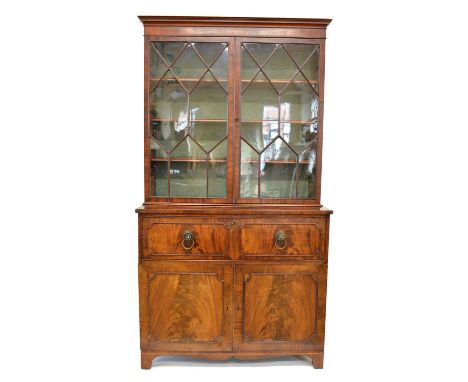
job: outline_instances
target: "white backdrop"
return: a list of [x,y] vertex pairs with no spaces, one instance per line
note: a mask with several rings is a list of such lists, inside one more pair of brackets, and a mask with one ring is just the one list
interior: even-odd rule
[[[316,1],[310,0],[225,2],[221,1],[20,1],[1,1],[0,15],[0,379],[4,381],[80,381],[84,380],[139,381],[179,379],[194,381],[275,380],[358,381],[432,380],[466,381],[468,261],[467,214],[467,145],[468,27],[462,1]],[[137,281],[137,218],[133,211],[143,200],[143,29],[137,14],[296,17],[334,18],[328,30],[327,50],[323,184],[322,202],[332,210],[325,370],[315,370],[307,363],[291,362],[297,366],[285,366],[284,362],[229,363],[229,370],[222,364],[168,362],[147,372],[139,369]]]

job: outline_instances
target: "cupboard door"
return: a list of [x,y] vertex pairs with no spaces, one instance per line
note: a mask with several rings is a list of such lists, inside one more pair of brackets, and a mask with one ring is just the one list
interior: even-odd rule
[[323,73],[321,46],[321,41],[281,40],[242,38],[240,44],[239,112],[240,120],[240,175],[238,193],[241,202],[272,202],[264,199],[274,199],[287,201],[293,199],[301,199],[310,201],[319,200],[319,174],[321,109]]
[[208,39],[192,38],[187,41],[183,39],[175,40],[169,38],[161,39],[152,38],[148,41],[147,52],[148,60],[147,71],[148,103],[147,107],[148,127],[149,175],[149,197],[160,200],[195,199],[203,200],[210,197],[210,202],[225,201],[232,196],[232,187],[229,183],[231,170],[228,165],[229,155],[228,151],[230,106],[232,96],[230,86],[231,39]]
[[231,316],[232,276],[233,270],[231,266],[196,264],[189,262],[178,264],[159,262],[142,262],[139,267],[140,303],[140,330],[142,350],[209,351],[232,350],[232,321]]
[[324,336],[326,285],[326,264],[309,264],[295,265],[242,265],[236,266],[235,277],[235,298],[236,304],[234,329],[235,335],[234,346],[235,350],[249,351],[258,350],[323,350]]

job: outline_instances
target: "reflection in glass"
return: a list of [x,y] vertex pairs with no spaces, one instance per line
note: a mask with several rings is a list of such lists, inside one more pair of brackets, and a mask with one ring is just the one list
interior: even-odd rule
[[259,70],[259,68],[255,62],[250,55],[245,52],[245,48],[243,46],[242,63],[241,73],[242,81],[242,87],[241,91],[245,91],[244,90],[250,81],[251,80],[255,77]]
[[277,48],[278,48],[279,44],[263,43],[243,43],[243,56],[252,56],[258,66],[263,66],[268,59]]
[[170,175],[171,179],[170,186],[170,197],[207,197],[207,166],[205,161],[201,162],[170,161]]
[[263,70],[266,75],[272,82],[278,92],[281,92],[285,87],[290,79],[292,79],[298,70],[297,66],[290,58],[283,47],[279,46],[275,51],[271,57],[267,62],[263,68]]
[[167,151],[171,151],[176,145],[179,142],[184,138],[187,133],[187,127],[188,125],[186,121],[179,122],[177,121],[151,121],[151,136]]
[[151,170],[150,193],[153,196],[169,196],[168,183],[168,162],[164,161],[151,161]]
[[225,92],[227,92],[227,79],[228,49],[229,48],[225,47],[222,52],[220,56],[216,59],[215,63],[210,67],[210,71],[223,87]]
[[289,161],[295,163],[296,159],[296,155],[281,138],[278,138],[272,142],[265,150],[262,154],[262,158],[261,159],[263,168],[265,161]]
[[150,193],[154,196],[189,197],[226,196],[227,140],[227,107],[228,47],[226,43],[150,42],[149,110],[151,119],[149,129],[149,148],[151,160]]
[[259,121],[261,122],[249,123],[241,123],[241,134],[242,138],[246,141],[252,146],[259,152],[260,152],[274,139],[278,136],[279,132],[278,125],[279,127],[278,121]]
[[311,147],[307,149],[300,155],[299,160],[300,164],[299,165],[298,193],[298,197],[303,198],[315,198],[316,196],[315,192],[316,188],[316,143],[314,142]]
[[181,159],[179,158],[188,159],[206,159],[206,154],[201,147],[188,136],[171,152],[171,159]]
[[286,48],[293,59],[301,69],[304,75],[311,81],[318,81],[319,71],[319,45],[299,44],[285,44],[285,48]]
[[[319,46],[312,44],[292,44],[242,43],[241,77],[242,88],[241,103],[241,197],[284,198],[315,198],[315,149],[318,132],[319,88]],[[257,191],[260,184],[260,195]]]
[[150,157],[151,159],[162,158],[168,158],[168,154],[167,153],[155,140],[151,138],[150,141]]
[[206,119],[211,120],[216,119],[223,120],[227,120],[227,96],[222,87],[210,73],[207,73],[190,94],[190,116],[191,120],[195,120]]
[[283,121],[287,121],[291,120],[296,121],[310,121],[315,118],[317,118],[319,102],[318,97],[311,85],[308,83],[302,75],[298,74],[290,84],[288,85],[280,96],[281,102],[281,117]]
[[241,141],[241,158],[240,181],[240,194],[242,198],[254,198],[258,197],[258,154],[247,144],[243,141]]
[[262,162],[262,170],[260,176],[260,197],[265,198],[292,198],[296,197],[296,169],[295,162],[288,163]]
[[150,112],[152,117],[160,119],[176,120],[180,123],[187,123],[188,114],[187,116],[188,108],[188,99],[186,91],[170,72],[167,72],[165,76],[161,80],[152,91],[150,95]]
[[179,80],[183,82],[185,87],[189,91],[195,86],[196,82],[192,80],[193,81],[186,81],[189,79],[193,79],[197,80],[204,74],[206,70],[206,66],[195,51],[192,45],[188,44],[180,56],[176,60],[172,67],[172,70]]
[[222,163],[209,163],[208,172],[208,197],[226,197],[226,190],[227,168],[227,163],[226,162]]
[[299,123],[281,123],[281,135],[283,138],[296,153],[301,153],[311,142],[317,138],[317,122],[313,123],[307,123],[303,124]]
[[280,198],[295,197],[295,177],[296,155],[280,137],[270,144],[261,156],[260,173],[260,197],[271,198]]
[[152,42],[150,45],[150,77],[162,77],[165,72],[166,72],[167,68],[171,66],[176,58],[178,57],[185,45],[185,43],[181,42]]
[[191,136],[207,151],[209,151],[215,146],[223,139],[227,136],[227,122],[217,122],[195,121],[191,123]]
[[242,121],[278,120],[278,95],[276,91],[261,72],[249,85],[245,90],[241,97],[242,108],[241,109],[241,117]]
[[[191,43],[208,67],[212,65],[215,59],[218,60],[224,61],[224,75],[227,69],[227,64],[224,58],[217,58],[221,54],[227,53],[227,48],[225,49],[226,44],[224,43],[200,42]],[[223,51],[223,53],[220,52]]]
[[223,141],[212,150],[208,155],[209,159],[216,160],[227,160],[227,139]]

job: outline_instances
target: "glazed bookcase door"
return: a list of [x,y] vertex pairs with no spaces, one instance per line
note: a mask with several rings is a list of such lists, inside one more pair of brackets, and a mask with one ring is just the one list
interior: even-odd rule
[[301,203],[320,204],[321,135],[323,96],[323,43],[319,40],[282,39],[273,41],[269,39],[239,38],[237,44],[239,66],[237,82],[238,87],[236,117],[239,127],[236,139],[239,144],[239,174],[236,194],[238,201],[248,203],[270,203],[274,200],[289,203]]
[[235,277],[235,292],[234,349],[241,351],[281,350],[293,351],[298,350],[309,350],[314,351],[323,350],[326,288],[326,265],[308,263],[299,265],[274,265],[268,264],[240,265],[236,266]]
[[148,201],[188,201],[225,202],[232,199],[231,167],[230,138],[233,125],[231,121],[233,96],[232,88],[233,76],[230,63],[233,59],[233,48],[232,39],[190,38],[166,38],[162,39],[147,37],[146,81],[147,87],[146,113],[147,117],[146,189]]

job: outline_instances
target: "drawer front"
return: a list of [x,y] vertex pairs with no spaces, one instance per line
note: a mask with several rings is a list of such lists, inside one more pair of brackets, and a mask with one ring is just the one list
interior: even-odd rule
[[230,258],[230,225],[228,221],[213,219],[196,219],[192,218],[182,219],[169,219],[143,218],[141,224],[141,248],[143,258],[171,258],[175,257],[188,259],[207,258]]
[[239,257],[244,259],[253,258],[278,257],[285,258],[306,258],[312,260],[325,260],[326,255],[327,229],[327,218],[315,218],[313,219],[304,219],[299,221],[287,220],[279,220],[273,224],[270,220],[247,220],[242,222],[239,232]]

